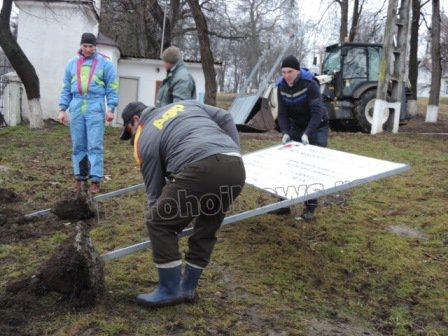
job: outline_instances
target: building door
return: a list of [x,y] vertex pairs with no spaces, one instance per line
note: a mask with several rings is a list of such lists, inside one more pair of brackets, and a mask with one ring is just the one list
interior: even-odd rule
[[159,95],[160,88],[162,85],[163,81],[161,80],[156,80],[156,88],[154,100],[154,105],[156,105],[157,101],[158,93]]
[[133,102],[138,100],[138,96],[139,78],[121,77],[119,79],[119,104],[117,109],[117,113],[115,114],[114,125],[122,125],[121,113],[128,103]]

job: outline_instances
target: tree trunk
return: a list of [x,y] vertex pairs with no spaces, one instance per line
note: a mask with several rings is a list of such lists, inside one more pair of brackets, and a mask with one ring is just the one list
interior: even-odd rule
[[234,75],[233,88],[232,92],[237,93],[239,88],[239,81],[238,68],[237,63],[238,65],[238,58],[236,53],[235,52],[233,59],[233,65],[234,63],[233,70],[234,68],[233,75]]
[[340,42],[344,42],[348,34],[348,0],[341,0],[337,2],[340,4],[341,10],[341,16],[340,35]]
[[3,5],[0,14],[0,45],[24,86],[27,94],[30,110],[30,128],[42,128],[43,126],[42,111],[40,101],[40,96],[39,79],[33,66],[24,53],[13,36],[10,30],[10,18],[12,6],[12,0],[3,0]]
[[140,5],[142,4],[137,4],[136,7],[136,15],[137,21],[135,24],[137,39],[137,48],[139,56],[144,57],[146,54],[148,47],[148,41],[146,38],[147,34],[144,8]]
[[420,0],[412,0],[412,12],[410,40],[409,65],[409,79],[412,89],[412,94],[408,102],[408,112],[411,116],[415,116],[417,113],[416,107],[417,93],[418,69],[418,38],[420,19],[420,13],[421,7]]
[[441,23],[440,10],[440,5],[439,0],[432,0],[432,16],[431,39],[431,50],[432,68],[431,85],[429,99],[427,109],[426,118],[425,122],[436,122],[437,120],[439,100],[440,96],[441,76],[441,60],[440,37],[440,27]]
[[354,6],[353,11],[352,22],[349,35],[349,42],[355,41],[354,40],[354,39],[358,30],[359,19],[360,17],[361,11],[359,7],[359,0],[354,0]]
[[223,92],[224,90],[225,80],[225,76],[227,68],[227,62],[223,62],[223,63],[219,72],[218,73],[218,80],[220,92]]
[[214,61],[212,52],[210,46],[210,42],[208,34],[207,22],[199,4],[199,0],[187,0],[188,3],[192,11],[193,17],[195,22],[199,40],[201,59],[202,67],[204,72],[206,92],[205,93],[205,103],[211,105],[216,105],[216,96],[217,90],[216,75],[214,67]]
[[412,14],[411,29],[410,44],[409,75],[409,79],[413,90],[413,94],[412,98],[417,100],[417,90],[418,68],[418,35],[419,31],[420,11],[421,7],[420,0],[412,0]]

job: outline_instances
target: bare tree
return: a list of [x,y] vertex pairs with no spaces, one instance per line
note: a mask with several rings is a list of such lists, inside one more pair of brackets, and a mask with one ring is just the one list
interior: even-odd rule
[[441,40],[440,44],[441,50],[441,58],[442,70],[442,74],[448,72],[448,16],[443,13],[441,13]]
[[359,29],[359,23],[365,0],[358,1],[360,0],[354,0],[353,12],[352,17],[352,21],[349,36],[349,38],[348,38],[350,42],[354,41],[356,35]]
[[417,114],[417,93],[418,71],[418,63],[419,31],[420,26],[421,10],[423,6],[429,2],[429,0],[422,1],[420,0],[412,0],[411,9],[412,7],[411,29],[410,36],[409,63],[409,80],[411,85],[412,91],[411,95],[408,101],[408,110],[410,115],[413,116]]
[[202,67],[204,72],[206,92],[205,95],[205,104],[216,105],[216,95],[217,91],[216,74],[214,67],[214,61],[213,54],[210,47],[210,40],[208,34],[207,22],[198,0],[187,0],[192,12],[196,27],[199,40]]
[[348,0],[334,0],[340,5],[341,11],[341,17],[340,32],[339,37],[340,35],[340,42],[344,42],[346,38],[348,35],[348,6],[349,8]]
[[[178,25],[173,25],[173,22],[179,22],[180,26],[184,20],[178,20],[181,13],[181,5],[179,0],[170,0],[167,9],[167,13],[165,13],[165,7],[160,6],[157,0],[103,0],[101,8],[101,17],[100,30],[109,36],[113,37],[120,45],[126,55],[137,55],[135,56],[158,58],[160,55],[161,47],[164,49],[172,44],[172,39],[176,35],[175,30]],[[163,46],[161,46],[162,30],[164,34],[163,39]],[[178,32],[179,36],[184,32]],[[164,1],[168,5],[168,0]]]
[[382,6],[376,11],[372,11],[364,10],[363,16],[360,16],[357,32],[355,36],[354,35],[354,40],[367,43],[382,43],[384,35],[384,19],[385,15],[384,11],[387,0],[383,0]]
[[39,79],[33,66],[16,41],[13,36],[10,29],[10,21],[12,6],[12,0],[3,0],[3,5],[0,14],[0,44],[14,69],[25,87],[29,104],[30,114],[30,128],[43,128],[42,110],[40,102],[40,94]]
[[440,14],[440,5],[439,0],[432,0],[432,25],[430,33],[431,35],[431,60],[432,64],[431,79],[431,85],[429,99],[427,109],[426,118],[425,122],[436,122],[437,120],[439,100],[440,96],[441,74],[441,61],[440,38],[440,25],[441,21]]

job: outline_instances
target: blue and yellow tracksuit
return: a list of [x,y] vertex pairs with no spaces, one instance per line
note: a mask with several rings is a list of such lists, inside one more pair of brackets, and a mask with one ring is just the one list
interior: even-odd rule
[[99,182],[103,176],[104,146],[104,139],[106,100],[108,109],[114,111],[118,104],[118,81],[116,71],[113,65],[107,57],[95,52],[91,57],[85,57],[80,53],[69,61],[66,67],[59,105],[61,110],[70,109],[70,127],[73,151],[72,156],[73,168],[76,179],[81,180],[91,179],[92,181]]

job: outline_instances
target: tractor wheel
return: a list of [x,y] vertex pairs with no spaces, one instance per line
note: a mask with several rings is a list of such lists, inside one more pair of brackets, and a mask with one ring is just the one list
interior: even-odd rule
[[343,120],[333,119],[335,120],[330,120],[330,128],[332,131],[339,132],[356,132],[357,130],[357,124],[350,120]]
[[[376,96],[376,90],[369,90],[362,95],[359,100],[355,102],[354,113],[359,127],[361,131],[366,133],[370,133],[373,120],[373,114]],[[381,117],[381,122],[384,127],[392,115],[388,108]]]

